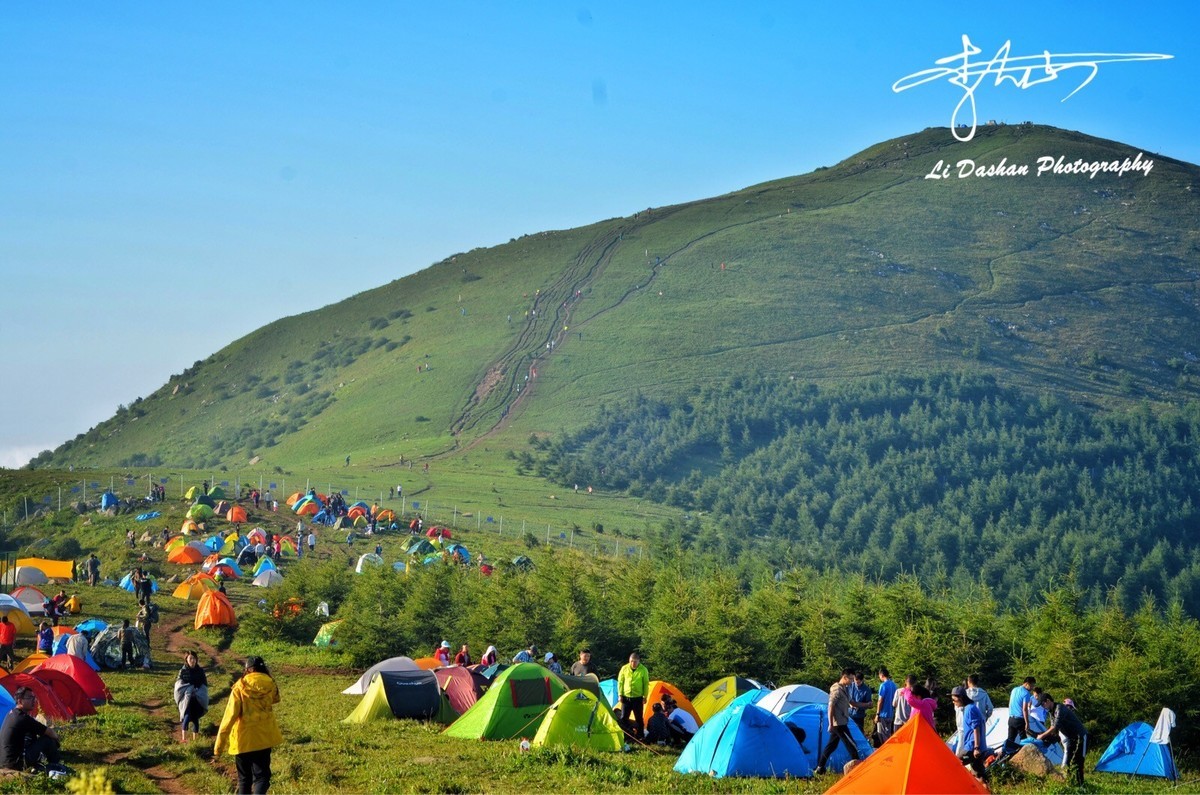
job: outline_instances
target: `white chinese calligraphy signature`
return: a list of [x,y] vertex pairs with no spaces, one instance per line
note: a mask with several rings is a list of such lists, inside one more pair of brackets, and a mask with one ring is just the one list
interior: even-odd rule
[[[1007,40],[990,61],[971,61],[982,52],[964,33],[962,37],[962,52],[935,61],[936,67],[916,72],[896,81],[891,88],[896,93],[944,78],[965,91],[951,115],[951,128],[957,141],[969,141],[974,137],[977,121],[974,92],[988,75],[995,75],[995,85],[1001,85],[1006,79],[1018,88],[1024,89],[1058,79],[1060,72],[1075,69],[1085,69],[1084,79],[1061,101],[1068,99],[1092,81],[1098,72],[1100,64],[1122,62],[1173,59],[1172,55],[1145,53],[1081,53],[1051,54],[1048,50],[1039,55],[1010,57],[1011,42]],[[971,121],[965,137],[960,136],[959,115],[965,105],[969,105]]]

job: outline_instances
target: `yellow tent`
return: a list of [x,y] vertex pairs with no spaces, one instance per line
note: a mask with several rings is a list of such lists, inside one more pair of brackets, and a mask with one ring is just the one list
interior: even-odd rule
[[70,561],[61,561],[37,558],[24,558],[16,560],[16,566],[28,566],[40,569],[49,579],[64,580],[74,580],[74,563]]

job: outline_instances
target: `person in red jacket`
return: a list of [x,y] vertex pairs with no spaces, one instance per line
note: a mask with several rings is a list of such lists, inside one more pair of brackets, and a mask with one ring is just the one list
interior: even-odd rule
[[6,614],[0,617],[0,663],[10,670],[14,666],[16,662],[13,650],[15,642],[16,628],[14,624],[9,621]]

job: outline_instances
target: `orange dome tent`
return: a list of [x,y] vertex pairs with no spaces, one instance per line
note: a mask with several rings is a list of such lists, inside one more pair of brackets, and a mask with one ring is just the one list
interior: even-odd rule
[[391,509],[386,509],[376,514],[377,521],[382,522],[391,522],[395,520],[395,514]]
[[213,578],[205,574],[203,575],[195,575],[186,579],[177,586],[172,593],[172,597],[186,600],[198,600],[208,591],[216,590],[217,586]]
[[676,704],[694,717],[699,725],[703,724],[703,720],[689,699],[677,687],[670,683],[662,680],[654,680],[650,682],[648,693],[645,700],[647,712],[652,704],[661,700],[664,694],[668,694],[675,700]]
[[197,549],[191,546],[184,544],[174,549],[168,553],[167,560],[170,563],[185,565],[195,565],[200,563],[205,557]]
[[218,591],[207,591],[200,599],[196,609],[194,627],[198,629],[207,626],[221,626],[236,627],[238,623],[234,610],[226,595]]
[[889,740],[832,786],[826,793],[866,793],[879,794],[928,793],[935,795],[942,793],[988,793],[989,789],[964,767],[945,743],[924,719],[908,720]]
[[246,510],[240,506],[232,506],[226,515],[227,520],[232,523],[246,523],[248,520],[248,516]]

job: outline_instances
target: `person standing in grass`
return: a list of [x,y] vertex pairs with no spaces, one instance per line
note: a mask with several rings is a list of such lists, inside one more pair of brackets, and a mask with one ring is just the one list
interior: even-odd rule
[[199,663],[195,651],[188,651],[185,656],[185,664],[180,669],[174,688],[174,697],[180,713],[181,727],[181,742],[186,742],[188,725],[193,727],[193,741],[198,736],[200,719],[208,710],[208,693],[206,673]]
[[243,675],[232,688],[214,745],[214,755],[228,753],[234,756],[238,776],[237,793],[267,793],[271,780],[271,752],[273,747],[282,744],[283,738],[273,711],[273,706],[280,701],[279,690],[262,658],[255,655],[246,661]]
[[649,691],[649,676],[647,668],[640,664],[640,655],[636,652],[630,654],[627,664],[622,667],[618,674],[618,695],[622,707],[623,723],[627,732],[637,739],[641,740],[644,730],[643,712],[645,699]]
[[3,664],[5,668],[11,670],[16,662],[14,651],[16,628],[14,624],[10,622],[6,614],[0,617],[0,664]]

